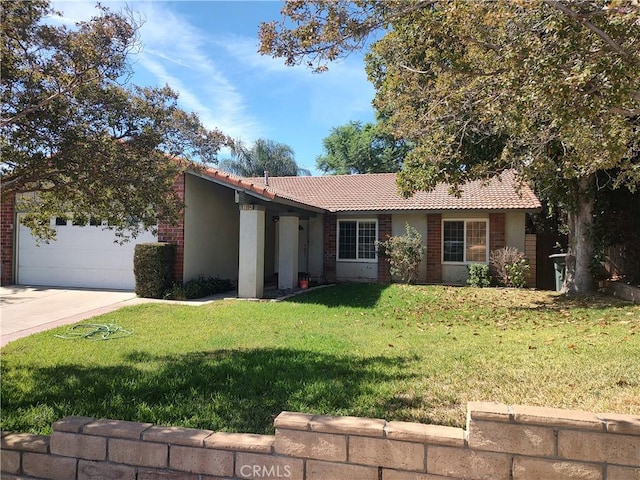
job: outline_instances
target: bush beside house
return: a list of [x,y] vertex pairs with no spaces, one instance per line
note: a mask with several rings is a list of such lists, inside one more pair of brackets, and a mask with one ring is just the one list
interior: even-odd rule
[[159,243],[145,243],[136,245],[134,252],[134,261],[135,291],[137,295],[146,298],[163,298],[164,293],[170,288],[174,280],[174,270],[175,248],[174,244],[158,242]]

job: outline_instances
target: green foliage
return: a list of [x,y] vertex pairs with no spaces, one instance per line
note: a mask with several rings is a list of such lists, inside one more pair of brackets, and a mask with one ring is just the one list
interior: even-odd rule
[[118,237],[133,236],[157,224],[159,211],[163,222],[170,223],[177,218],[183,205],[181,200],[171,189],[177,173],[186,168],[200,168],[186,160],[215,162],[218,150],[229,139],[217,130],[206,130],[196,115],[184,112],[177,105],[178,94],[169,88],[144,88],[126,84],[130,69],[128,58],[131,51],[139,48],[137,41],[138,21],[134,17],[99,6],[95,17],[74,27],[53,26],[45,19],[52,11],[47,0],[19,0],[0,3],[2,21],[1,64],[0,172],[2,179],[2,195],[22,194],[19,207],[31,213],[26,223],[38,238],[53,238],[56,232],[49,227],[49,217],[86,215],[106,220]]
[[[624,278],[624,280],[633,284],[640,284],[640,191],[632,192],[624,187],[616,189],[605,187],[597,192],[594,208],[594,220],[593,235],[595,242],[595,247],[592,266],[592,273],[601,278],[607,278],[610,272],[603,270],[603,265],[608,263],[613,274]],[[603,184],[606,182],[606,176],[602,175]]]
[[538,193],[553,204],[560,202],[568,212],[569,242],[566,286],[569,293],[587,292],[590,288],[588,265],[593,247],[580,227],[590,219],[597,172],[616,170],[611,183],[616,186],[625,185],[633,191],[640,183],[637,154],[640,101],[637,79],[640,62],[640,5],[634,2],[596,0],[518,2],[509,0],[479,1],[390,2],[337,0],[332,2],[310,0],[286,4],[281,21],[261,25],[261,52],[284,58],[289,65],[305,62],[320,71],[326,69],[326,63],[365,45],[368,34],[381,33],[381,38],[373,43],[365,61],[368,74],[376,90],[375,108],[389,114],[386,124],[393,135],[415,145],[405,159],[398,186],[407,197],[416,191],[432,189],[438,182],[447,181],[454,192],[468,179],[487,178],[507,169],[514,169],[524,181],[535,182]]
[[526,259],[522,259],[512,264],[507,264],[505,268],[508,280],[507,286],[510,286],[518,288],[523,288],[526,284],[526,278],[529,273],[530,269],[530,265]]
[[524,254],[513,247],[504,247],[504,248],[493,250],[490,254],[490,264],[494,269],[498,280],[503,286],[521,288],[525,286],[526,282],[526,278],[530,270],[530,266]]
[[486,264],[481,264],[472,264],[468,266],[469,273],[469,277],[467,281],[467,284],[472,287],[477,287],[481,288],[490,286],[491,282],[491,277],[489,273],[489,266]]
[[233,159],[228,159],[221,162],[219,167],[229,172],[244,177],[259,177],[264,175],[266,170],[270,176],[278,177],[285,176],[312,175],[309,171],[299,167],[294,158],[294,152],[290,146],[270,140],[262,139],[258,139],[249,147],[239,140],[235,141],[232,146],[232,151]]
[[425,248],[422,242],[422,236],[416,229],[407,223],[405,235],[399,236],[393,236],[385,241],[379,241],[377,244],[388,258],[391,268],[392,275],[399,276],[404,283],[412,283],[417,279],[419,267],[425,253]]
[[234,286],[232,281],[227,279],[221,279],[217,277],[202,277],[202,276],[183,283],[174,284],[169,290],[164,293],[163,299],[176,300],[197,299],[232,290]]
[[146,298],[162,298],[165,291],[169,289],[173,281],[174,273],[175,245],[167,243],[144,243],[135,245],[134,254],[134,272],[136,284],[135,291],[138,296]]
[[316,167],[324,173],[335,174],[381,173],[388,172],[395,172],[400,169],[404,158],[409,149],[405,142],[397,141],[390,135],[383,133],[381,124],[365,123],[352,121],[345,125],[333,128],[329,136],[322,140],[325,154],[316,157]]

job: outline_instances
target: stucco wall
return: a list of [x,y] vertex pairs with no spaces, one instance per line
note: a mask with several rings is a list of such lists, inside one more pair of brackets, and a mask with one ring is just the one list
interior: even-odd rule
[[239,225],[239,211],[238,206],[235,202],[234,191],[192,175],[187,175],[186,179],[184,241],[185,243],[184,270],[184,282],[199,276],[216,276],[237,281],[238,269]]
[[505,214],[505,241],[507,246],[515,247],[521,252],[525,252],[525,212],[510,212]]
[[315,217],[311,217],[308,221],[308,227],[309,231],[308,238],[308,269],[311,280],[320,281],[323,277],[323,230],[324,222],[322,214]]

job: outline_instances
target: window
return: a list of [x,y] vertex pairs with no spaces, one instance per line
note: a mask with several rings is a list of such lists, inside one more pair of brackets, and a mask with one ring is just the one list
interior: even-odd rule
[[58,226],[66,226],[67,224],[67,218],[65,217],[56,217],[55,220],[55,225]]
[[375,244],[377,239],[377,221],[348,220],[350,221],[338,221],[338,259],[343,260],[376,260],[376,254]]
[[487,262],[487,220],[456,220],[456,221],[443,221],[443,262]]

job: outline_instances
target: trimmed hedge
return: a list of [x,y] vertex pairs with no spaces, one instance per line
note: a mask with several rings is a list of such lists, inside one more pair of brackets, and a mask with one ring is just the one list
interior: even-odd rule
[[135,245],[134,258],[135,291],[138,296],[146,298],[162,298],[166,290],[170,288],[174,280],[174,270],[175,248],[174,244],[157,242],[159,243],[143,243]]
[[181,300],[202,298],[216,294],[226,292],[234,289],[234,284],[231,280],[214,277],[199,277],[184,283],[175,283],[171,289],[164,293],[164,298],[170,300]]

